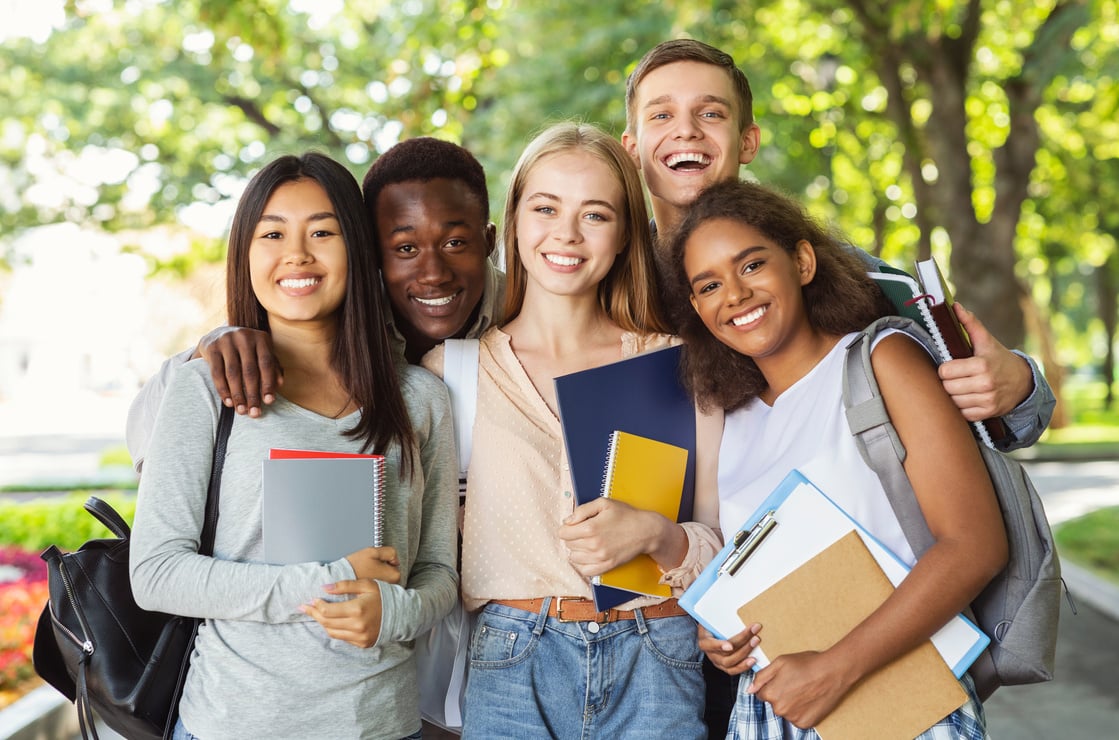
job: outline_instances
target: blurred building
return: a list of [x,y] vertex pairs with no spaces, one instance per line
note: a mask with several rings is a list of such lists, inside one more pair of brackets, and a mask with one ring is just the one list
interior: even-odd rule
[[[0,400],[63,398],[79,393],[133,393],[168,353],[182,349],[196,341],[200,333],[220,322],[224,307],[220,267],[207,265],[189,279],[147,278],[151,264],[141,255],[122,250],[123,237],[87,231],[69,223],[40,228],[20,236],[14,243],[11,272],[0,277]],[[164,252],[175,237],[163,231],[144,236],[161,242]],[[135,243],[136,235],[128,235],[128,242]]]

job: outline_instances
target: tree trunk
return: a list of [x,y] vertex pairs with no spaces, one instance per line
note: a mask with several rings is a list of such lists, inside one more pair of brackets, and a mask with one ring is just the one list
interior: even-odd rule
[[1101,370],[1105,385],[1105,409],[1110,409],[1114,402],[1115,368],[1114,346],[1116,340],[1117,322],[1119,318],[1117,314],[1116,275],[1119,270],[1119,254],[1113,252],[1105,263],[1096,269],[1098,298],[1098,312],[1105,330],[1105,353],[1102,363]]
[[1058,361],[1053,330],[1049,321],[1044,317],[1029,292],[1023,285],[1019,294],[1020,306],[1031,335],[1037,337],[1045,377],[1053,392],[1056,403],[1048,429],[1060,429],[1068,426],[1069,422],[1063,399],[1063,370]]
[[[846,0],[860,22],[861,39],[877,60],[876,70],[887,92],[887,113],[905,147],[905,168],[912,185],[917,208],[918,255],[927,256],[934,226],[944,227],[952,246],[949,268],[958,298],[976,313],[995,337],[1008,346],[1021,347],[1026,333],[1016,273],[1015,237],[1040,141],[1035,115],[1043,94],[1070,50],[1071,34],[1087,20],[1086,0],[1058,0],[1023,55],[1019,74],[1002,82],[1007,98],[1010,125],[1005,143],[992,153],[995,165],[995,203],[989,222],[980,223],[972,202],[974,187],[966,102],[975,81],[972,68],[983,8],[983,0],[970,0],[957,11],[958,26],[954,35],[931,32],[911,23],[893,23],[899,14],[917,14],[915,3],[886,7],[864,0]],[[932,103],[928,121],[920,124],[913,119],[913,102],[923,96]],[[938,173],[935,184],[924,181],[921,166],[925,159],[934,162]],[[902,78],[901,69],[910,67],[917,75],[917,86]]]

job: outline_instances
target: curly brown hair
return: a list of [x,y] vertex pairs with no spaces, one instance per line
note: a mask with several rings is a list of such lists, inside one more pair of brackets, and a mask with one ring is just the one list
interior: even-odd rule
[[[699,196],[674,234],[670,246],[672,295],[691,296],[691,288],[683,264],[686,249],[700,246],[688,241],[699,226],[713,219],[729,219],[753,228],[791,254],[795,254],[797,242],[807,240],[814,248],[817,269],[811,282],[801,289],[809,325],[826,334],[841,335],[863,329],[876,318],[893,313],[892,305],[867,273],[868,265],[843,239],[814,220],[799,202],[776,190],[754,183],[732,180],[713,185]],[[686,385],[704,410],[715,407],[730,411],[741,407],[764,391],[768,384],[753,360],[721,342],[710,333],[691,304],[678,301],[672,308],[672,318],[686,344],[683,369]]]

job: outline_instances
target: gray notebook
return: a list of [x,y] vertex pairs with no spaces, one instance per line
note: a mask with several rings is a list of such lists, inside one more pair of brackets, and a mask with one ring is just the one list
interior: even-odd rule
[[383,535],[383,458],[377,457],[345,458],[268,459],[263,461],[262,521],[265,562],[275,564],[333,561],[366,547],[382,545]]

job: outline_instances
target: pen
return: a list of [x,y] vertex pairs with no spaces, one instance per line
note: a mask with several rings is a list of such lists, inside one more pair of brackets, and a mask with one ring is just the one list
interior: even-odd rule
[[778,523],[775,517],[775,513],[772,509],[764,515],[749,531],[741,530],[734,537],[734,548],[718,569],[718,576],[727,575],[733,576]]

